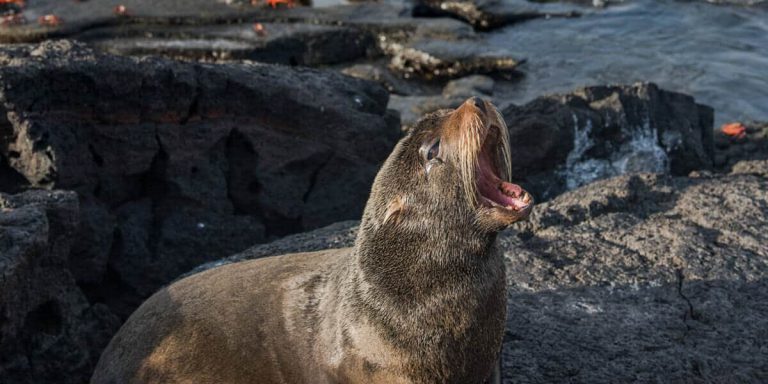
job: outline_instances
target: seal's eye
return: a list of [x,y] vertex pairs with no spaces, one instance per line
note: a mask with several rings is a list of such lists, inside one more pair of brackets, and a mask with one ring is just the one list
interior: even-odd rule
[[442,159],[438,157],[440,148],[440,139],[438,138],[433,140],[422,145],[419,152],[424,160],[424,165],[427,175],[434,164],[442,163]]
[[439,139],[434,142],[434,143],[429,149],[429,150],[426,157],[428,161],[429,161],[437,157],[439,152],[440,145],[440,141]]

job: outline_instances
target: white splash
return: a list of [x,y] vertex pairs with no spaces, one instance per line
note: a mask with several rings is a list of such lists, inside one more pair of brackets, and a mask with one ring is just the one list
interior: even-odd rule
[[[622,132],[629,137],[618,149],[607,158],[591,158],[586,156],[587,152],[595,146],[595,142],[591,137],[593,126],[592,121],[588,119],[581,125],[576,114],[572,114],[574,129],[574,143],[573,148],[567,157],[565,167],[560,171],[565,179],[567,189],[570,190],[597,180],[627,173],[645,172],[658,173],[666,173],[669,168],[669,160],[667,154],[660,145],[657,130],[651,126],[649,117],[645,118],[640,126],[630,126],[621,123]],[[606,121],[606,125],[610,125],[610,121]]]

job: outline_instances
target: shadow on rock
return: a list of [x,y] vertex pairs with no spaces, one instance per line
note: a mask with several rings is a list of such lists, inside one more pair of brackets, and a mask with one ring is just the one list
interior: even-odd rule
[[754,280],[702,280],[671,282],[661,284],[588,286],[561,290],[533,292],[513,292],[509,294],[508,325],[503,346],[503,383],[540,383],[563,382],[575,383],[672,382],[678,383],[713,382],[763,383],[768,377],[768,362],[765,351],[768,346],[768,278]]

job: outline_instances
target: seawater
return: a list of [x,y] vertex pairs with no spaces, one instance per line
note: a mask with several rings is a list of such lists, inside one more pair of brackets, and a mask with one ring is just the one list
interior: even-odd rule
[[538,19],[514,25],[489,33],[487,37],[492,46],[509,50],[518,57],[527,59],[520,69],[525,76],[504,94],[495,97],[521,104],[538,96],[555,92],[567,92],[582,85],[628,84],[640,81],[652,81],[665,89],[693,95],[698,102],[712,106],[715,110],[716,126],[729,121],[768,120],[768,3],[753,7],[716,5],[704,2],[687,2],[663,0],[632,0],[602,9],[584,7],[585,14],[578,18],[560,18]]

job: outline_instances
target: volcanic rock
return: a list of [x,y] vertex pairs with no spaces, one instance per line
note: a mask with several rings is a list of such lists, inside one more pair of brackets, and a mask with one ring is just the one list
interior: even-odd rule
[[0,298],[0,375],[3,383],[86,383],[101,352],[119,326],[119,319],[102,304],[91,305],[76,284],[68,268],[68,256],[78,228],[78,201],[75,193],[62,191],[30,191],[15,195],[0,194]]
[[124,317],[145,297],[192,266],[229,255],[274,236],[316,228],[340,220],[359,217],[378,166],[389,153],[400,133],[396,116],[386,111],[388,93],[376,84],[331,72],[266,65],[244,64],[216,65],[176,62],[152,58],[139,59],[105,55],[68,41],[54,41],[35,46],[9,46],[0,51],[0,99],[7,122],[0,124],[0,152],[12,177],[23,176],[27,186],[75,190],[82,207],[81,229],[70,260],[72,270],[93,299],[108,302]]
[[768,160],[768,123],[764,122],[747,122],[745,125],[745,130],[743,135],[731,136],[724,134],[721,129],[715,132],[715,168],[728,170],[733,166],[743,160],[756,159]]
[[692,97],[683,94],[661,90],[655,84],[639,83],[633,85],[588,87],[566,94],[541,97],[523,106],[510,105],[502,111],[509,128],[511,141],[515,146],[512,156],[513,176],[528,187],[540,199],[545,199],[595,180],[631,172],[652,172],[685,175],[694,170],[713,168],[714,146],[712,128],[714,111],[709,107],[696,103]]
[[401,123],[404,130],[410,129],[423,115],[441,109],[456,108],[467,99],[471,97],[478,96],[482,97],[492,95],[494,86],[494,80],[488,76],[480,75],[471,75],[447,82],[440,95],[419,95],[407,96],[391,95],[388,107],[392,109],[396,110],[400,113]]
[[581,14],[575,9],[566,5],[554,4],[538,4],[529,1],[515,0],[418,0],[413,9],[413,16],[418,17],[452,17],[468,23],[480,31],[488,31],[532,19],[543,17],[576,17]]

